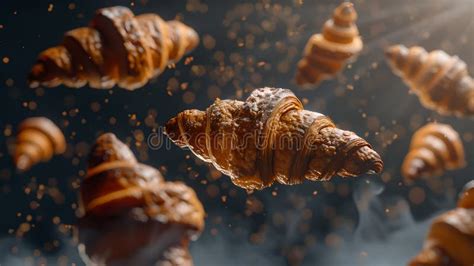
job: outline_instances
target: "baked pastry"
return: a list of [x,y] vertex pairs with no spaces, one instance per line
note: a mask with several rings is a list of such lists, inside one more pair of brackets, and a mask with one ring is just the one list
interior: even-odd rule
[[128,7],[117,6],[99,9],[88,27],[77,28],[66,33],[62,44],[49,48],[41,53],[31,71],[29,78],[30,87],[44,86],[49,87],[55,87],[63,84],[67,86],[76,88],[88,85],[93,88],[104,89],[111,88],[116,85],[127,90],[133,90],[144,86],[149,80],[158,76],[170,64],[178,61],[187,53],[194,49],[199,44],[199,37],[193,29],[176,20],[166,21],[156,14],[143,14],[136,17]]
[[245,101],[217,99],[206,111],[194,110],[186,110],[167,122],[165,132],[174,143],[183,148],[190,148],[193,153],[203,160],[212,164],[223,173],[231,177],[232,182],[236,185],[249,190],[260,189],[270,186],[275,182],[288,185],[299,184],[306,180],[329,180],[336,174],[345,177],[356,176],[367,173],[380,173],[384,165],[380,157],[366,141],[352,132],[338,129],[329,118],[320,113],[304,110],[302,103],[290,90],[277,88],[261,88],[254,90]]
[[138,163],[131,150],[110,132],[99,137],[90,154],[87,174],[81,186],[81,207],[83,211],[79,223],[79,238],[81,255],[86,263],[113,265],[192,265],[192,260],[188,248],[189,242],[197,237],[204,227],[204,210],[194,191],[181,182],[166,182],[158,170],[150,166]]

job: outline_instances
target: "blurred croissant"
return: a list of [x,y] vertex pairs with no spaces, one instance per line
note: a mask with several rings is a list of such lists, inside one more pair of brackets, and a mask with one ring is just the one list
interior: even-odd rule
[[79,88],[88,84],[93,88],[107,89],[117,85],[122,88],[132,90],[142,87],[151,79],[159,75],[170,64],[178,61],[187,53],[194,49],[200,41],[197,33],[191,28],[176,20],[166,22],[157,15],[153,14],[134,15],[131,10],[125,7],[116,6],[107,8],[99,9],[88,27],[77,28],[66,33],[62,44],[48,49],[41,53],[31,71],[29,78],[30,87],[44,86],[53,87],[63,84],[69,87]]
[[458,207],[465,208],[474,209],[474,179],[466,184],[462,192],[461,193],[458,203]]
[[17,168],[22,171],[28,170],[32,166],[42,161],[47,161],[51,159],[54,154],[60,154],[65,152],[66,148],[66,143],[64,135],[58,127],[50,120],[44,117],[34,117],[23,120],[19,126],[18,134],[16,138],[16,143],[13,156],[14,162]]
[[430,229],[422,251],[408,264],[411,266],[470,266],[474,265],[474,211],[473,182],[471,181],[465,191],[471,191],[467,194],[463,193],[459,201],[457,208],[442,215],[435,219]]
[[416,46],[409,48],[402,45],[396,45],[386,49],[386,56],[390,66],[395,73],[403,79],[413,92],[417,94],[422,104],[427,108],[434,110],[444,115],[450,115],[465,116],[474,114],[474,80],[468,73],[466,63],[456,56],[451,56],[440,50],[436,50],[429,53],[422,47]]
[[296,78],[297,85],[316,84],[323,80],[332,78],[341,71],[348,61],[352,60],[363,49],[363,43],[359,35],[358,29],[355,23],[357,19],[357,14],[352,3],[344,2],[334,10],[333,18],[325,22],[322,34],[314,34],[308,41],[305,48],[303,58],[298,62]]
[[81,187],[81,208],[83,212],[79,222],[79,230],[80,252],[86,264],[107,265],[192,265],[192,260],[188,248],[190,240],[196,238],[203,228],[204,224],[204,210],[194,191],[180,182],[166,182],[158,170],[150,166],[138,163],[130,149],[116,138],[114,134],[108,133],[98,138],[90,153],[88,170]]
[[429,123],[415,132],[412,138],[409,151],[404,160],[401,171],[403,176],[409,179],[417,179],[423,177],[432,177],[442,175],[445,170],[451,170],[461,168],[465,166],[465,158],[463,145],[459,135],[451,126],[445,124],[433,123]]
[[288,89],[262,88],[254,90],[245,102],[234,100],[216,100],[206,111],[186,110],[167,122],[165,130],[170,139],[181,148],[188,147],[197,156],[203,160],[212,164],[223,173],[231,177],[233,184],[249,190],[266,188],[276,182],[287,185],[300,184],[306,179],[314,181],[331,179],[336,174],[344,177],[355,176],[366,173],[380,173],[383,167],[383,163],[380,157],[366,141],[352,132],[338,129],[329,118],[319,113],[304,110],[300,100]]

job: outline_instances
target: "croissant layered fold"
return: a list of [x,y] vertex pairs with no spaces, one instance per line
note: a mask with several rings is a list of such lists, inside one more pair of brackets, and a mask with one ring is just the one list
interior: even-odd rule
[[166,123],[166,133],[174,143],[183,148],[187,147],[202,160],[212,163],[215,167],[231,178],[234,184],[246,189],[262,189],[271,185],[275,182],[288,185],[299,184],[306,180],[329,180],[336,174],[344,177],[355,176],[366,173],[380,173],[383,167],[381,158],[366,141],[352,132],[338,129],[329,118],[319,113],[304,110],[301,103],[289,89],[262,88],[254,90],[245,102],[234,100],[216,100],[206,111],[188,110],[180,113]]
[[430,229],[422,251],[410,261],[409,266],[467,266],[474,265],[474,188],[473,180],[465,186],[463,193],[461,193],[457,208],[441,215],[435,219]]
[[419,98],[423,106],[444,115],[469,116],[474,114],[474,79],[468,74],[466,63],[456,56],[451,56],[443,51],[439,50],[428,52],[422,47],[416,46],[409,48],[402,45],[395,45],[386,49],[386,57],[394,73],[401,77],[403,80]]
[[193,29],[176,20],[170,21],[165,21],[156,14],[146,14],[135,16],[129,8],[116,6],[101,9],[97,11],[89,26],[71,30],[65,34],[62,44],[48,49],[41,53],[31,71],[29,78],[30,87],[44,86],[53,87],[63,84],[67,86],[76,88],[88,85],[93,88],[107,89],[117,85],[122,88],[132,90],[142,87],[151,79],[163,72],[167,65],[179,61],[184,55],[192,50],[198,45],[199,37]]
[[90,261],[95,264],[122,265],[192,265],[192,260],[189,254],[188,247],[190,240],[195,239],[203,229],[204,223],[204,210],[194,191],[181,182],[166,182],[158,170],[150,166],[138,163],[135,157],[128,147],[117,139],[114,134],[108,133],[99,137],[90,154],[87,174],[81,186],[81,205],[83,213],[79,223],[79,239],[81,243],[81,252],[85,261]]
[[357,19],[357,14],[352,3],[344,2],[334,10],[332,19],[326,21],[323,27],[322,33],[312,35],[308,41],[304,50],[303,58],[298,62],[296,78],[296,83],[300,85],[317,84],[323,80],[332,78],[341,71],[348,61],[353,60],[356,55],[359,54],[363,47],[363,43],[359,35],[359,31],[355,22]]
[[445,124],[435,123],[430,123],[416,131],[411,141],[410,150],[404,160],[401,171],[403,176],[409,179],[417,179],[423,177],[432,177],[441,175],[447,170],[459,169],[466,165],[463,144],[459,135],[451,126]]

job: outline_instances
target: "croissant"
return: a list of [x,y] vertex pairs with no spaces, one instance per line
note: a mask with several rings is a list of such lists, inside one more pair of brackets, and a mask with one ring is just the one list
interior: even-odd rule
[[125,7],[117,6],[99,9],[88,27],[77,28],[66,33],[62,44],[43,51],[39,56],[29,76],[29,83],[31,87],[43,86],[54,87],[63,84],[67,86],[77,88],[89,84],[91,88],[107,89],[117,85],[123,89],[133,90],[143,86],[151,79],[157,76],[171,63],[179,61],[184,55],[194,49],[200,41],[197,33],[191,28],[176,20],[166,22],[156,14],[144,14],[135,17],[131,10]]
[[60,154],[65,152],[66,148],[66,143],[64,135],[58,127],[50,120],[44,117],[34,117],[25,119],[19,126],[19,131],[16,139],[16,143],[13,156],[14,162],[17,168],[22,171],[28,170],[30,168],[41,161],[47,161],[51,159],[54,154]]
[[81,187],[81,207],[83,211],[79,223],[79,249],[86,264],[109,265],[192,265],[192,260],[188,248],[191,239],[195,239],[202,230],[204,225],[204,212],[203,207],[193,190],[180,182],[166,182],[158,170],[150,166],[138,163],[134,155],[128,147],[117,139],[113,133],[107,133],[98,138],[90,154],[87,173]]
[[[473,185],[471,181],[465,191],[470,191],[470,201],[470,207],[467,208],[458,204],[457,208],[442,215],[435,219],[430,229],[422,251],[408,264],[411,266],[469,266],[474,265],[474,213],[472,191]],[[459,203],[468,202],[465,198],[467,194],[464,194],[459,201]]]
[[363,49],[363,43],[359,35],[358,29],[355,23],[357,19],[357,14],[351,2],[344,2],[335,9],[333,15],[332,19],[326,21],[322,30],[322,34],[316,34],[310,37],[305,47],[303,57],[298,63],[297,67],[296,82],[299,85],[316,84],[323,80],[331,78],[341,71],[348,61],[352,60]]
[[194,110],[186,110],[167,122],[165,132],[172,141],[180,147],[187,147],[201,159],[212,164],[223,173],[231,177],[233,184],[249,190],[262,189],[272,185],[275,181],[279,183],[289,185],[302,183],[304,179],[313,180],[329,180],[336,174],[344,177],[355,176],[366,173],[380,173],[383,167],[383,163],[380,157],[366,141],[352,132],[338,129],[329,118],[319,113],[304,110],[302,104],[290,90],[277,88],[261,88],[253,91],[245,102],[234,100],[216,100],[206,111]]
[[458,207],[465,208],[474,209],[474,180],[469,182],[465,185],[465,186],[461,194],[460,198],[458,202]]
[[445,170],[451,170],[461,168],[466,165],[463,145],[459,135],[451,126],[444,124],[430,123],[416,131],[411,140],[410,149],[403,162],[401,171],[403,176],[409,179],[417,179],[423,177],[432,177],[442,175]]
[[456,56],[451,56],[440,50],[436,50],[429,53],[423,48],[418,46],[408,48],[402,45],[390,46],[386,51],[386,57],[393,71],[404,80],[404,81],[419,98],[423,106],[444,115],[449,115],[453,114],[459,116],[474,115],[474,80],[468,73],[466,63]]

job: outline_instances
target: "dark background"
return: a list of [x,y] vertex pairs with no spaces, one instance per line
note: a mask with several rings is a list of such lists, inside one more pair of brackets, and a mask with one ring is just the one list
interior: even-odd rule
[[[110,131],[129,144],[141,160],[162,170],[167,180],[181,180],[195,189],[207,212],[206,230],[190,248],[197,265],[402,265],[420,249],[430,218],[440,211],[454,207],[457,194],[472,175],[474,120],[467,118],[442,117],[422,107],[416,96],[410,95],[402,81],[391,73],[383,58],[383,48],[390,44],[420,45],[429,50],[438,49],[461,56],[474,74],[474,2],[470,0],[363,0],[354,2],[359,15],[358,25],[365,44],[364,52],[339,77],[312,90],[299,90],[293,81],[296,63],[310,35],[317,32],[340,1],[184,1],[86,1],[2,0],[0,4],[0,151],[0,265],[7,265],[81,265],[73,238],[80,181],[84,173],[89,147],[101,133]],[[305,102],[306,108],[329,115],[340,127],[354,131],[368,140],[383,157],[386,169],[381,176],[364,176],[349,180],[337,178],[325,183],[309,182],[293,187],[280,185],[250,194],[232,185],[229,179],[194,158],[189,152],[175,147],[153,150],[148,147],[146,139],[178,111],[193,108],[205,109],[216,97],[244,99],[252,89],[265,86],[290,88]],[[202,42],[191,54],[192,62],[184,65],[184,60],[141,89],[131,92],[119,89],[107,90],[56,88],[29,89],[26,84],[26,76],[38,53],[60,42],[64,31],[87,24],[95,9],[114,5],[128,6],[137,14],[154,11],[166,19],[180,18],[200,34]],[[412,133],[429,120],[450,123],[463,137],[468,165],[465,169],[449,172],[443,176],[407,185],[402,182],[399,167],[407,150]],[[19,122],[30,116],[46,116],[59,124],[68,140],[68,152],[21,174],[15,171],[9,153]]]

